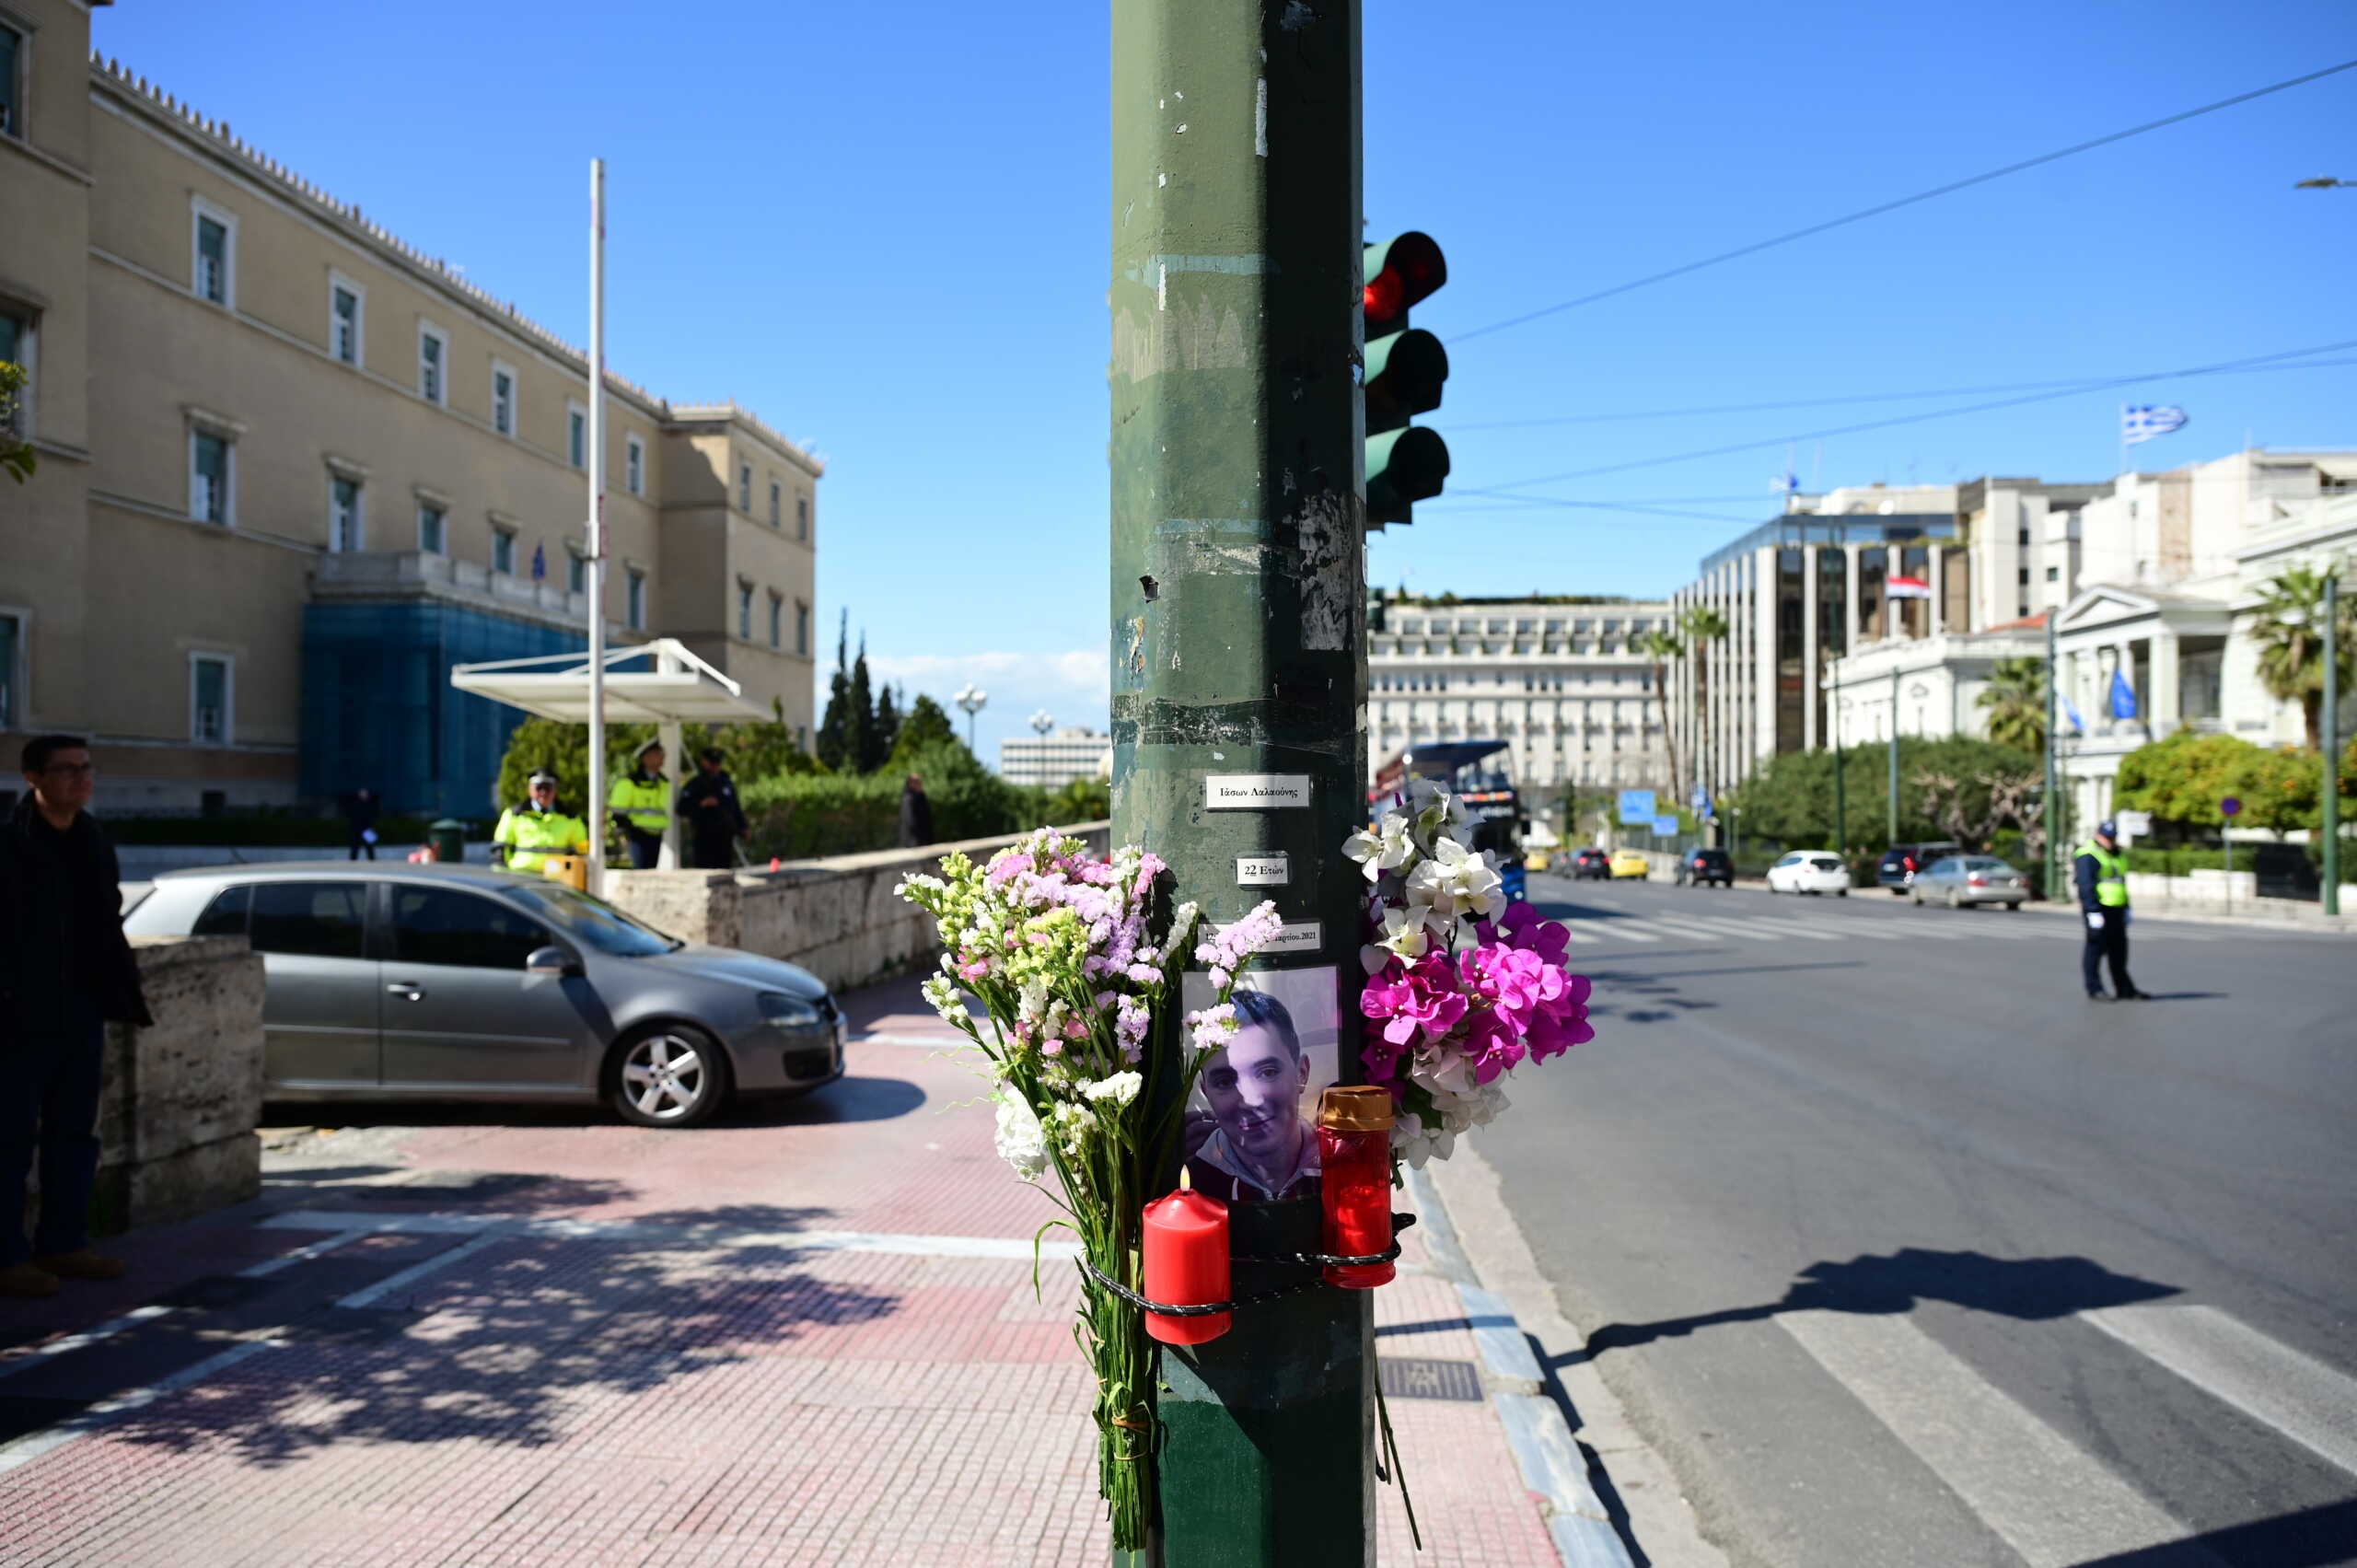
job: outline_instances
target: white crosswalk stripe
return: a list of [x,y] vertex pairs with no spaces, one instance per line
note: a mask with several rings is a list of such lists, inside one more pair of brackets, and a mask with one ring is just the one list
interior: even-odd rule
[[1576,921],[1566,922],[1567,928],[1592,935],[1597,938],[1619,938],[1645,943],[1656,942],[1662,939],[1660,935],[1625,918],[1584,917]]
[[1779,930],[1763,929],[1761,924],[1713,920],[1702,917],[1680,915],[1655,917],[1655,923],[1717,940],[1730,935],[1750,940],[1771,941],[1780,939],[1786,934]]
[[2177,1520],[1994,1386],[1901,1315],[1806,1310],[1782,1314],[1776,1321],[2033,1568],[2059,1568],[2183,1539],[2190,1533]]
[[2281,1343],[2213,1307],[2196,1305],[2144,1305],[2085,1310],[2076,1316],[2346,1471],[2357,1474],[2357,1381]]

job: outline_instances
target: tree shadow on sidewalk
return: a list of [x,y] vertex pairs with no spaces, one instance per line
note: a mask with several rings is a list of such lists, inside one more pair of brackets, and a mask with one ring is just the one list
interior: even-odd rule
[[819,1263],[843,1255],[795,1245],[790,1234],[830,1218],[832,1210],[745,1204],[633,1215],[628,1234],[576,1237],[526,1233],[498,1238],[359,1307],[325,1304],[266,1324],[249,1302],[237,1323],[209,1323],[201,1312],[166,1320],[208,1356],[241,1337],[267,1336],[276,1343],[117,1421],[113,1438],[177,1451],[226,1446],[245,1464],[276,1467],[332,1446],[460,1442],[530,1448],[552,1445],[611,1418],[618,1400],[772,1353],[817,1331],[883,1320],[900,1307],[900,1295],[819,1276]]
[[1844,1261],[1825,1261],[1807,1266],[1778,1301],[1646,1323],[1608,1323],[1586,1336],[1585,1348],[1553,1358],[1556,1366],[1594,1360],[1610,1351],[1630,1348],[1720,1325],[1767,1320],[1785,1312],[1813,1310],[1880,1315],[1906,1314],[1922,1301],[1936,1301],[2026,1320],[2053,1319],[2085,1310],[2147,1301],[2177,1294],[2177,1288],[2115,1272],[2082,1256],[2006,1260],[1969,1251],[1944,1251],[1910,1248],[1887,1255],[1864,1255]]

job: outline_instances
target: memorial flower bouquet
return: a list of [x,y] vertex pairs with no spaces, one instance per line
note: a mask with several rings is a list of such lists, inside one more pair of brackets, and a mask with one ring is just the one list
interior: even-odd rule
[[1342,849],[1371,882],[1361,961],[1368,976],[1361,1008],[1374,1028],[1361,1053],[1369,1081],[1389,1087],[1398,1105],[1392,1158],[1420,1169],[1430,1157],[1447,1158],[1457,1136],[1497,1117],[1508,1105],[1502,1082],[1518,1064],[1546,1060],[1594,1037],[1585,1015],[1590,981],[1568,969],[1566,928],[1506,898],[1489,854],[1469,849],[1458,834],[1471,820],[1461,802],[1426,779],[1412,779],[1370,828],[1349,837]]
[[[1174,1160],[1186,1096],[1207,1052],[1223,1046],[1236,1027],[1229,999],[1237,970],[1282,929],[1270,902],[1216,933],[1199,933],[1200,911],[1191,901],[1166,909],[1156,886],[1164,863],[1135,846],[1097,860],[1082,842],[1043,829],[978,865],[959,853],[944,858],[941,877],[911,876],[895,891],[935,915],[945,951],[939,972],[924,982],[926,1000],[982,1052],[991,1082],[998,1151],[1025,1180],[1041,1184],[1066,1214],[1048,1224],[1074,1230],[1088,1264],[1133,1291],[1143,1289],[1139,1227],[1150,1181]],[[1096,1373],[1101,1482],[1117,1550],[1144,1547],[1153,1515],[1153,1348],[1139,1310],[1084,1272],[1075,1339]],[[1179,1000],[1179,977],[1190,958],[1210,970],[1215,1000],[1174,1028],[1158,1027]],[[1167,1072],[1177,1095],[1157,1097],[1148,1087]]]

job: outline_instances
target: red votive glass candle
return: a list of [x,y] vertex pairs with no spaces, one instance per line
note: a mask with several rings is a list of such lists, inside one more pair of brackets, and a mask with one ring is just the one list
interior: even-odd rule
[[[1176,1306],[1207,1305],[1230,1299],[1229,1220],[1226,1203],[1192,1190],[1182,1168],[1180,1189],[1144,1208],[1143,1228],[1143,1294],[1148,1300]],[[1231,1328],[1232,1314],[1225,1312],[1181,1317],[1146,1312],[1144,1321],[1148,1335],[1163,1343],[1199,1344],[1220,1337]]]
[[[1320,1098],[1318,1132],[1320,1146],[1324,1249],[1329,1255],[1361,1257],[1387,1252],[1393,1244],[1389,1152],[1394,1107],[1388,1091],[1374,1086],[1344,1086],[1326,1089]],[[1392,1281],[1397,1271],[1389,1260],[1376,1264],[1326,1265],[1324,1280],[1340,1288],[1366,1290]]]

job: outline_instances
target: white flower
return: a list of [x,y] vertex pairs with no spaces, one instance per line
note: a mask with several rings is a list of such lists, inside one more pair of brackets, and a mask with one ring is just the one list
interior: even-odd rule
[[996,1124],[993,1147],[1025,1181],[1036,1181],[1049,1168],[1045,1132],[1032,1109],[1017,1096],[1004,1094],[996,1097]]
[[1126,1106],[1135,1098],[1143,1085],[1142,1075],[1134,1071],[1123,1071],[1083,1086],[1081,1093],[1084,1098],[1098,1102],[1109,1101],[1117,1106]]
[[1022,985],[1019,994],[1018,1020],[1026,1024],[1037,1023],[1048,1009],[1048,981],[1043,978],[1034,978]]
[[1434,1094],[1437,1105],[1445,1109],[1450,1100],[1477,1093],[1471,1058],[1453,1045],[1444,1042],[1430,1044],[1418,1051],[1409,1073],[1412,1080]]
[[1413,1113],[1402,1112],[1395,1121],[1392,1137],[1393,1146],[1412,1168],[1422,1169],[1430,1158],[1447,1159],[1453,1152],[1455,1135],[1444,1128],[1428,1127]]
[[1390,910],[1384,914],[1380,934],[1374,942],[1361,948],[1362,966],[1370,976],[1378,973],[1394,956],[1412,963],[1428,950],[1429,944],[1424,919],[1421,914],[1399,910]]
[[1444,935],[1458,918],[1490,917],[1504,911],[1503,881],[1486,855],[1473,852],[1457,840],[1444,837],[1436,842],[1434,856],[1417,865],[1408,877],[1406,892],[1411,909],[1422,911],[1424,922]]
[[1377,881],[1383,873],[1409,865],[1417,856],[1411,819],[1397,812],[1386,812],[1375,827],[1353,833],[1345,842],[1342,852],[1349,858],[1361,863],[1365,877],[1369,882]]

